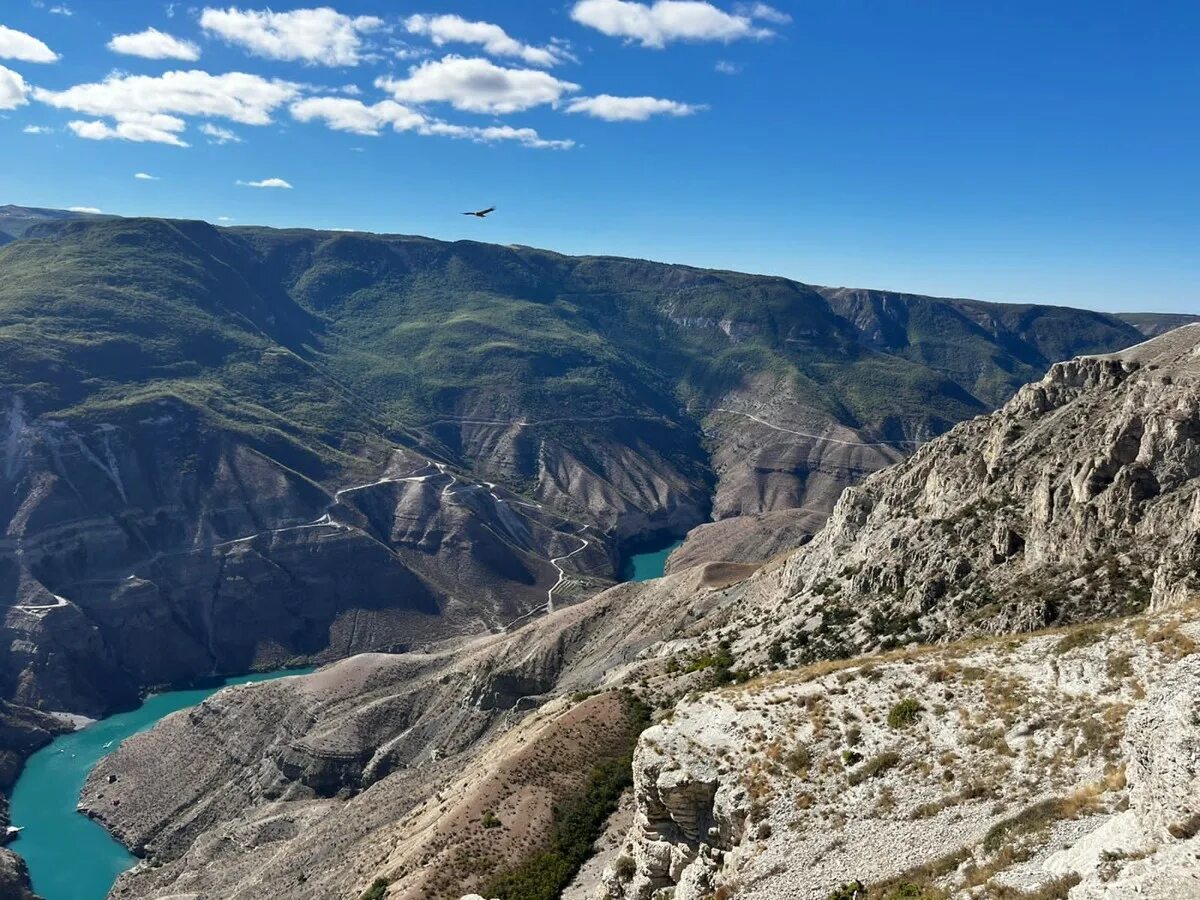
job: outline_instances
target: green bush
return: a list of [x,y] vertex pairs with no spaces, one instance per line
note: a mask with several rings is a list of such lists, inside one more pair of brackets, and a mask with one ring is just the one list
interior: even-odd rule
[[843,884],[829,895],[828,900],[866,900],[867,895],[865,886],[861,881],[857,880]]
[[888,716],[888,725],[895,729],[906,727],[914,722],[922,708],[916,699],[906,698],[894,705]]
[[387,879],[381,878],[377,878],[360,897],[360,900],[382,900],[386,897],[387,889],[391,883]]
[[492,810],[489,809],[484,811],[481,821],[484,828],[497,828],[502,826],[502,822]]
[[851,785],[857,785],[867,780],[880,775],[900,762],[900,755],[893,751],[886,751],[871,758],[858,769],[849,774],[848,779]]

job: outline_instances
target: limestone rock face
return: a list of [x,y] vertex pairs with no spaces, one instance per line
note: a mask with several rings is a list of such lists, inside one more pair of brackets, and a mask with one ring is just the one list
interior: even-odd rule
[[963,423],[898,465],[843,493],[825,529],[761,588],[759,612],[796,659],[812,659],[921,640],[1010,632],[1122,614],[1181,602],[1200,588],[1195,571],[1195,549],[1200,523],[1200,328],[1191,324],[1116,355],[1078,358],[1054,366],[1042,381],[1026,386],[998,412]]
[[957,898],[1072,888],[1070,897],[1195,897],[1200,818],[1195,816],[1197,724],[1194,710],[1200,666],[1200,626],[1195,602],[1183,608],[1125,620],[1097,629],[924,648],[780,673],[678,703],[671,718],[644,732],[634,759],[634,822],[619,853],[633,866],[609,865],[597,895],[612,900],[696,900],[726,893],[757,900],[828,896],[840,886],[857,881],[884,897],[886,887],[903,884]]

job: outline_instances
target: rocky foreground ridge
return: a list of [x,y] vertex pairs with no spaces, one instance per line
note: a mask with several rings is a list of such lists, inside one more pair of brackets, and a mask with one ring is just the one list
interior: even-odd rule
[[503,885],[504,875],[552,841],[560,811],[587,789],[586,769],[599,758],[617,761],[637,727],[630,711],[640,703],[654,712],[634,751],[631,826],[573,898],[828,897],[847,883],[866,886],[870,897],[1178,897],[1195,895],[1199,828],[1196,651],[1197,476],[1200,472],[1200,327],[1186,327],[1120,354],[1064,362],[993,415],[967,422],[839,500],[830,524],[814,541],[764,568],[711,563],[642,585],[624,584],[510,632],[439,653],[359,656],[305,677],[228,690],[128,741],[98,769],[84,791],[84,806],[149,861],[119,881],[115,897],[352,897],[371,888],[391,898],[450,897]]

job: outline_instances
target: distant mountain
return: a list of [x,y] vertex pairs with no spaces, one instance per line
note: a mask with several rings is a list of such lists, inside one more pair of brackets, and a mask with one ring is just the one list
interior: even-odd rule
[[1187,314],[1155,313],[1118,313],[1117,317],[1133,325],[1147,337],[1155,337],[1187,324],[1200,321],[1200,316]]
[[[11,239],[24,236],[28,230],[41,223],[106,218],[95,214],[56,209],[25,207],[8,204],[0,207],[0,231]],[[0,245],[6,242],[1,236]]]

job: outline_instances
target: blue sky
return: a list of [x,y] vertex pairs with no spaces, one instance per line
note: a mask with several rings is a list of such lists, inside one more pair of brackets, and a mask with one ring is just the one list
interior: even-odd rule
[[[944,2],[925,0],[744,3],[596,0],[544,2],[345,0],[328,7],[166,3],[135,0],[3,0],[0,20],[0,202],[204,219],[218,223],[360,229],[534,245],[571,253],[608,253],[779,274],[810,282],[1108,309],[1200,312],[1200,3]],[[487,221],[464,218],[461,210],[498,206]]]

